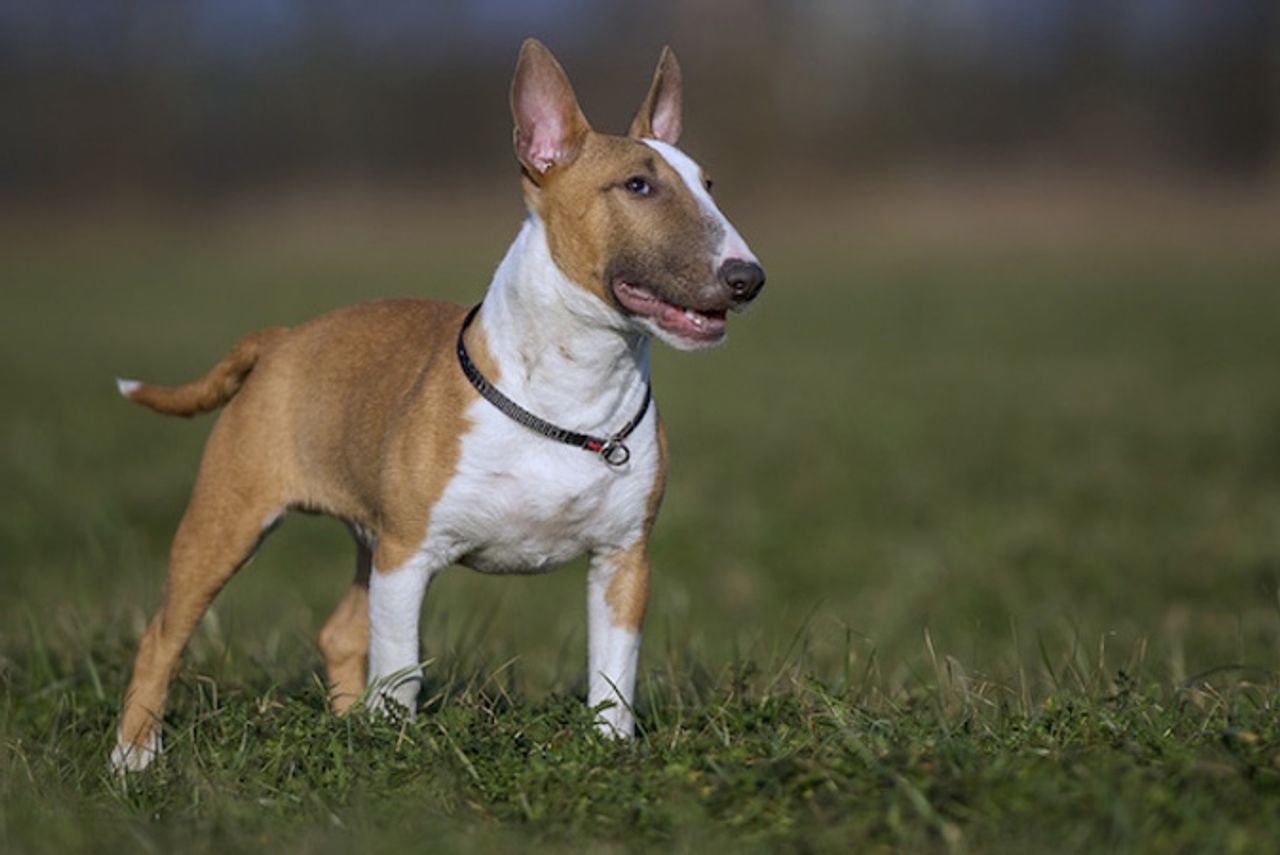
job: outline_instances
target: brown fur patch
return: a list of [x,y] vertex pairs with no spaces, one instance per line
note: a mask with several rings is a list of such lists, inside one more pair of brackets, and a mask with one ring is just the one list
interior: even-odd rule
[[642,540],[632,547],[609,557],[615,571],[605,593],[605,599],[610,609],[614,625],[637,632],[642,624],[646,610],[649,590],[649,566],[646,543]]
[[[342,518],[377,537],[376,566],[386,573],[400,567],[426,537],[430,510],[454,473],[467,426],[464,410],[478,396],[455,364],[454,345],[466,308],[458,305],[416,300],[391,300],[342,309],[280,334],[263,353],[217,421],[207,443],[190,504],[173,542],[164,602],[140,643],[122,716],[121,734],[126,743],[143,746],[163,710],[168,686],[191,632],[214,596],[254,550],[268,520],[291,506],[320,511]],[[348,665],[361,641],[367,646],[367,624],[350,616],[364,596],[360,578],[330,621],[326,656],[336,683],[348,694],[357,679]],[[467,342],[473,361],[492,379],[498,373],[478,323],[469,330]]]
[[[553,259],[571,280],[610,304],[617,305],[610,286],[619,279],[649,288],[671,303],[700,309],[723,308],[712,260],[723,233],[718,223],[707,217],[679,174],[655,151],[636,139],[590,132],[575,160],[564,168],[553,170],[537,185],[526,177],[524,184],[527,202],[546,225],[548,243]],[[648,196],[638,196],[625,189],[628,178],[643,176],[653,188]]]
[[615,572],[605,592],[605,600],[610,608],[614,625],[639,632],[646,612],[649,590],[649,561],[647,551],[648,537],[656,520],[665,488],[667,450],[665,430],[659,417],[657,427],[659,464],[654,484],[647,499],[644,533],[636,544],[609,557]]
[[366,666],[369,637],[368,590],[372,558],[370,549],[360,542],[357,546],[357,564],[355,580],[320,632],[318,643],[324,657],[329,682],[332,710],[338,714],[346,712],[365,688],[366,680]]

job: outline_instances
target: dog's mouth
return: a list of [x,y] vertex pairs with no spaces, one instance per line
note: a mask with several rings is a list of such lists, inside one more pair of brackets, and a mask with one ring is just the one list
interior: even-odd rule
[[653,290],[645,286],[618,280],[613,286],[614,295],[623,308],[635,316],[651,319],[663,331],[694,343],[703,344],[718,342],[725,336],[727,324],[727,312],[726,308],[698,309],[679,305],[662,298]]

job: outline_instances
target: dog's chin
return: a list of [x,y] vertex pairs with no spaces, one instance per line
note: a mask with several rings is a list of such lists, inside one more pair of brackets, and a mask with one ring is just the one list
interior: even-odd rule
[[715,346],[723,342],[727,333],[727,308],[699,309],[682,306],[664,299],[653,290],[646,287],[619,281],[613,287],[614,297],[630,320],[643,330],[678,350],[693,351]]

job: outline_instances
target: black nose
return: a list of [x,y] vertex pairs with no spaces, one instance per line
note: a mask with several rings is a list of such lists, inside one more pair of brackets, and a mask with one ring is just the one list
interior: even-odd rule
[[718,277],[730,290],[735,301],[747,303],[756,297],[765,283],[765,272],[759,264],[741,259],[729,259],[723,263],[718,272]]

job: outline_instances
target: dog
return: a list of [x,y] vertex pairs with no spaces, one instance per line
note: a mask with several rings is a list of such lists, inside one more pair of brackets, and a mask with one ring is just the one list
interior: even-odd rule
[[117,380],[121,395],[161,413],[188,416],[222,407],[205,448],[189,504],[173,539],[162,605],[140,640],[110,762],[118,771],[144,770],[162,750],[159,722],[184,646],[211,601],[290,509],[324,513],[345,521],[357,542],[355,580],[319,635],[334,711],[341,714],[364,696],[369,707],[413,715],[420,686],[419,613],[430,580],[454,562],[489,573],[532,573],[587,554],[588,701],[602,732],[626,739],[634,733],[632,698],[649,585],[647,543],[663,496],[667,456],[663,428],[650,391],[649,345],[654,337],[682,351],[712,346],[725,337],[727,311],[745,309],[766,281],[759,262],[710,196],[711,181],[676,145],[681,129],[681,70],[671,49],[663,48],[650,88],[625,137],[598,133],[588,124],[562,66],[538,40],[522,45],[511,88],[515,148],[528,215],[476,308],[406,298],[342,308],[298,327],[265,329],[245,337],[201,379],[174,388]]

